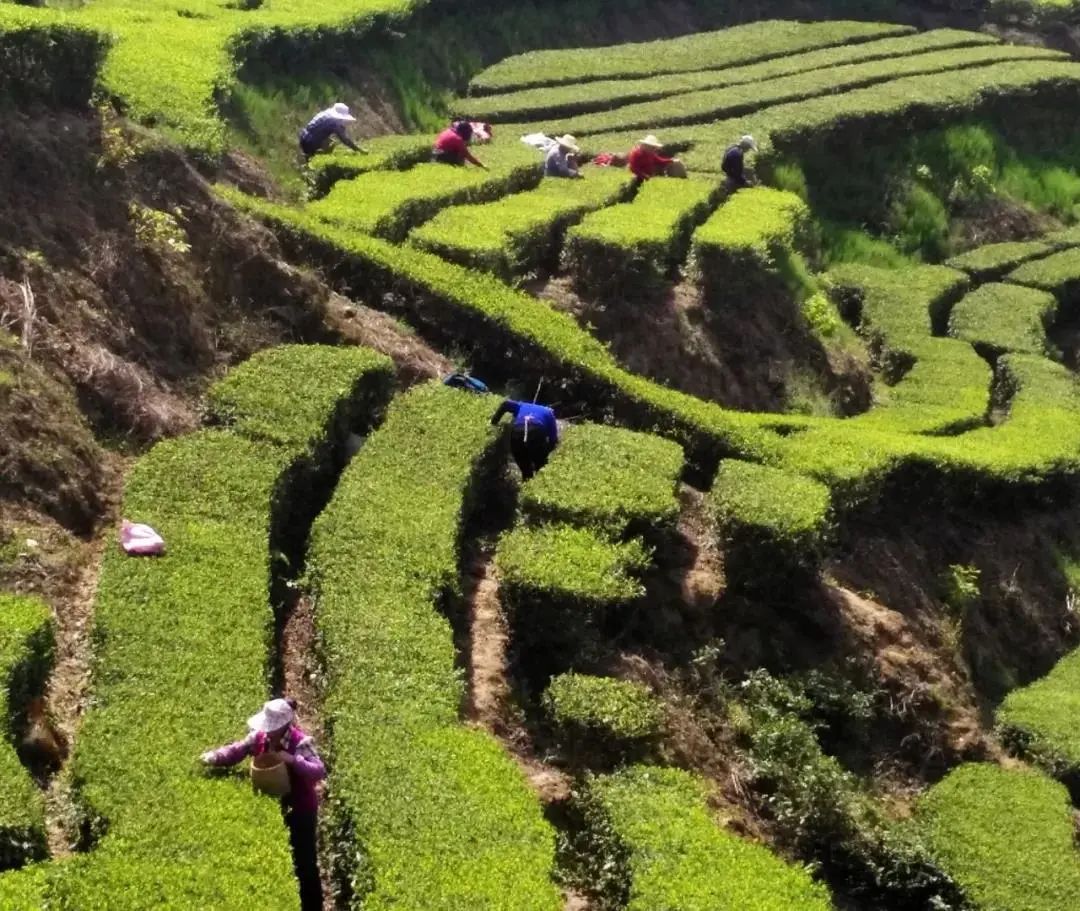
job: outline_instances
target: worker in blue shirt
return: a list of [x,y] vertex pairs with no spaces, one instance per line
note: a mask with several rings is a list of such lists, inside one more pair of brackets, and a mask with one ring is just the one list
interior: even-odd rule
[[503,401],[492,416],[491,425],[497,424],[504,413],[514,416],[511,431],[511,452],[526,481],[546,464],[550,453],[558,443],[558,427],[554,411],[547,406],[507,399]]

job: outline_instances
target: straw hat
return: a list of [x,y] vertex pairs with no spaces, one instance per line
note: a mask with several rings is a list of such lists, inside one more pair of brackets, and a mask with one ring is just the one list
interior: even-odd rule
[[338,102],[333,105],[332,110],[335,116],[339,119],[345,122],[355,122],[356,118],[351,114],[348,106],[341,102]]
[[638,142],[639,145],[647,146],[658,149],[663,147],[663,143],[653,134],[649,134]]
[[292,707],[286,699],[274,699],[265,703],[262,709],[257,713],[249,718],[247,723],[250,730],[257,732],[267,733],[278,730],[292,723],[295,714]]
[[758,147],[754,138],[750,135],[745,135],[740,138],[739,145],[743,150],[750,150],[757,151]]
[[556,139],[557,144],[568,149],[573,152],[579,152],[580,150],[575,138],[569,134],[565,134]]

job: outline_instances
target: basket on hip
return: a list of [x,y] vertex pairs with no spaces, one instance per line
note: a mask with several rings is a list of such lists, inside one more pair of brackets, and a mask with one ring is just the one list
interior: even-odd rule
[[250,776],[253,787],[256,791],[277,797],[287,796],[290,792],[290,783],[288,769],[278,752],[268,752],[252,758],[250,769]]

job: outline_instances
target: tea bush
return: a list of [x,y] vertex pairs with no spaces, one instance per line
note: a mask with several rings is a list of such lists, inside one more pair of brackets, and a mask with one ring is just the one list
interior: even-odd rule
[[928,791],[919,802],[918,818],[942,867],[957,881],[977,909],[1020,911],[1058,911],[1071,905],[1080,893],[1080,865],[1074,843],[1074,827],[1069,797],[1064,787],[1035,772],[974,763],[961,765]]
[[761,845],[746,841],[720,827],[711,817],[706,802],[707,791],[704,781],[680,769],[637,765],[608,776],[589,776],[580,801],[593,844],[600,849],[592,864],[594,882],[610,881],[605,907],[624,907],[629,911],[651,911],[660,907],[674,911],[759,911],[826,911],[833,907],[827,887],[814,882],[806,869],[786,863]]
[[[0,725],[3,737],[0,743],[0,871],[21,866],[44,857],[46,853],[44,806],[42,795],[19,760],[13,745],[18,733],[16,721],[23,716],[28,698],[41,692],[52,662],[54,642],[51,611],[44,603],[33,597],[0,593]],[[0,898],[5,893],[0,885]]]
[[536,189],[511,195],[495,202],[455,206],[445,209],[427,223],[413,230],[409,238],[411,243],[465,266],[487,270],[508,281],[557,265],[564,231],[589,212],[625,199],[631,190],[631,177],[627,172],[617,169],[589,169],[584,180],[545,178]]
[[491,405],[485,398],[433,384],[410,391],[392,403],[386,418],[345,470],[331,501],[312,529],[309,569],[326,672],[324,712],[331,733],[331,819],[336,838],[335,875],[354,907],[456,910],[466,907],[496,907],[526,911],[557,911],[562,901],[550,878],[555,838],[519,771],[492,736],[457,723],[463,691],[451,627],[438,608],[458,586],[458,544],[477,472],[493,452],[498,437],[488,423]]
[[684,460],[682,449],[673,442],[653,436],[596,424],[578,424],[567,427],[558,446],[544,469],[522,485],[520,499],[523,511],[531,518],[560,521],[607,530],[614,534],[654,532],[673,526],[678,514],[677,486]]
[[1064,315],[1073,313],[1080,304],[1080,247],[1062,250],[1047,257],[1023,264],[1006,275],[1006,281],[1044,290],[1053,293],[1061,305]]
[[1030,260],[1042,258],[1053,251],[1051,244],[1041,240],[1034,241],[997,243],[983,246],[951,258],[945,262],[948,267],[966,272],[977,282],[997,281],[1014,268]]
[[567,233],[564,255],[564,265],[580,291],[607,300],[637,297],[657,292],[684,257],[691,232],[715,205],[721,194],[721,185],[710,180],[657,177],[646,182],[632,201],[594,212]]
[[983,285],[963,298],[954,306],[949,318],[949,335],[969,343],[985,356],[995,358],[1006,351],[1045,355],[1051,350],[1046,331],[1056,316],[1057,302],[1050,293],[1029,288],[993,283]]
[[621,744],[648,740],[659,735],[663,715],[661,706],[647,688],[640,684],[613,678],[567,673],[554,677],[543,696],[544,707],[551,722],[571,740],[610,740]]

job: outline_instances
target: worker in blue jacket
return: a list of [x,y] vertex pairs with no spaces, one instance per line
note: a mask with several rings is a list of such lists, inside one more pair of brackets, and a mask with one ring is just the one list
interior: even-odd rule
[[491,425],[497,424],[504,413],[514,416],[511,431],[511,452],[526,481],[546,464],[550,453],[558,443],[558,427],[554,411],[547,406],[507,399],[503,401],[492,416]]

